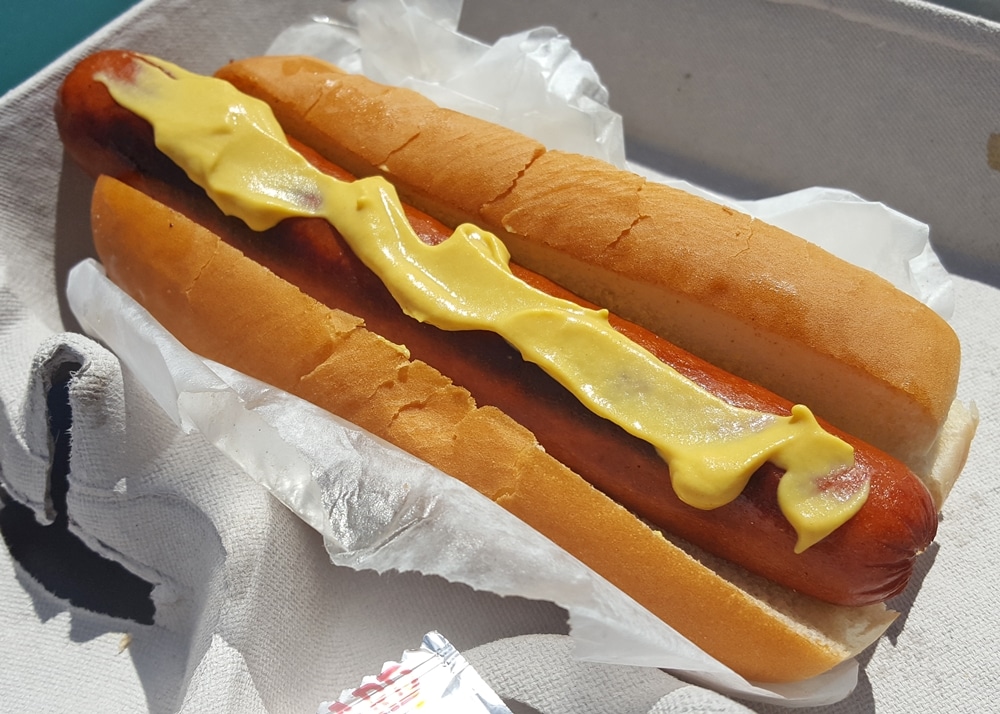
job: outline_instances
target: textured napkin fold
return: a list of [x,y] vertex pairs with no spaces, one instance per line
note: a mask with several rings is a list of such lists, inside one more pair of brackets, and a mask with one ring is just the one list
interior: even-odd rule
[[[495,597],[437,579],[403,575],[360,574],[330,565],[319,536],[252,481],[199,434],[184,434],[108,350],[79,335],[58,334],[41,343],[32,373],[34,382],[47,383],[64,363],[74,367],[67,394],[74,419],[67,504],[71,530],[95,551],[122,564],[151,583],[156,612],[154,625],[119,624],[133,636],[127,649],[153,710],[198,712],[232,708],[247,711],[311,711],[320,702],[435,626],[456,630],[456,640],[466,646],[508,635],[561,630],[564,614],[548,604]],[[29,478],[44,482],[44,469],[5,470],[6,483],[15,487]],[[45,413],[45,395],[28,390],[24,412]],[[39,441],[29,437],[24,443],[45,459],[46,434]]]

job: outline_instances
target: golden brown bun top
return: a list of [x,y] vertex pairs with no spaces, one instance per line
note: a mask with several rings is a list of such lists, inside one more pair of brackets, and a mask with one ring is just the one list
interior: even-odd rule
[[437,106],[411,90],[383,86],[312,58],[261,57],[232,62],[217,73],[244,91],[270,102],[287,131],[359,176],[382,172],[395,184],[403,199],[453,225],[467,220],[495,232],[507,242],[515,260],[722,367],[809,407],[826,419],[919,469],[941,430],[956,395],[961,347],[953,330],[936,313],[872,273],[852,265],[791,234],[733,210],[583,156],[548,150],[521,134]]

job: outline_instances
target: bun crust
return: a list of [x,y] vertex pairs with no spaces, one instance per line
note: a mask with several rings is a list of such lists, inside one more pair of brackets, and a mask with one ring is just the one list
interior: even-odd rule
[[[469,221],[500,235],[516,261],[719,366],[811,408],[824,419],[901,459],[925,478],[935,462],[940,470],[931,478],[949,487],[962,465],[956,456],[934,462],[929,456],[955,401],[960,359],[960,345],[951,327],[931,310],[872,273],[841,260],[795,236],[743,214],[586,157],[546,150],[533,140],[484,121],[442,109],[410,90],[383,86],[314,59],[263,57],[232,62],[217,73],[243,91],[269,102],[288,132],[358,175],[385,174],[406,201],[451,225]],[[957,431],[970,439],[975,423],[965,421]]]
[[[639,521],[541,449],[533,435],[494,407],[476,407],[469,393],[423,362],[409,360],[404,350],[365,328],[359,318],[323,306],[181,214],[112,178],[99,178],[91,207],[95,246],[111,278],[193,351],[231,366],[306,399],[373,432],[467,483],[554,541],[712,655],[748,679],[758,681],[792,681],[819,674],[867,647],[896,617],[882,605],[859,608],[837,607],[797,595],[724,564],[714,563]],[[727,580],[741,578],[742,590]]]

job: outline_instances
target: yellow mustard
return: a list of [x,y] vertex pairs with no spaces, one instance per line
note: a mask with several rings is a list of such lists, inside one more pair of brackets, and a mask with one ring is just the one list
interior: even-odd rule
[[495,236],[470,225],[461,225],[449,239],[434,247],[421,242],[406,219],[393,187],[379,176],[348,183],[323,175],[289,146],[269,107],[218,79],[192,74],[168,62],[149,57],[136,61],[136,74],[129,80],[99,75],[117,102],[152,123],[158,146],[202,186],[225,213],[239,217],[255,230],[263,230],[290,216],[322,216],[332,223],[364,263],[380,277],[407,315],[446,330],[486,329],[500,334],[529,361],[536,363],[596,413],[653,445],[668,463],[674,489],[681,500],[700,509],[713,509],[736,499],[755,470],[768,460],[786,471],[778,486],[778,505],[798,534],[797,553],[819,541],[856,513],[868,497],[867,481],[850,493],[819,488],[819,481],[854,466],[853,447],[822,429],[808,408],[799,405],[786,417],[734,407],[689,380],[610,327],[606,311],[589,310],[538,291],[511,275],[507,248]]

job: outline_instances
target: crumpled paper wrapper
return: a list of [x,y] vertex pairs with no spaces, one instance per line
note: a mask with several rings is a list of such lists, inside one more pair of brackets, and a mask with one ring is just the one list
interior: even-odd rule
[[[187,431],[198,431],[322,535],[333,563],[359,569],[420,571],[500,594],[548,600],[566,608],[580,658],[670,669],[690,680],[741,697],[799,705],[831,703],[847,695],[855,685],[858,665],[850,661],[820,677],[799,684],[755,686],[715,661],[568,554],[471,489],[354,426],[289,395],[188,352],[135,303],[106,279],[99,265],[86,261],[72,271],[67,296],[81,326],[110,346],[175,421]],[[366,0],[335,6],[342,14],[288,28],[273,43],[271,53],[311,53],[382,81],[417,88],[442,104],[510,125],[554,147],[591,154],[621,165],[625,163],[620,118],[607,108],[607,94],[593,68],[574,51],[567,39],[548,27],[531,30],[488,46],[456,33],[461,3],[429,0],[409,6],[397,0]],[[927,227],[895,212],[842,191],[811,189],[747,204],[709,195],[791,230],[876,271],[947,316],[952,306],[950,282],[927,244]],[[703,194],[704,190],[645,170],[645,174]]]
[[309,54],[338,65],[346,71],[361,73],[381,83],[408,87],[422,93],[439,104],[520,131],[552,148],[595,156],[620,166],[626,165],[621,117],[608,108],[608,93],[591,64],[572,48],[569,38],[546,26],[501,39],[493,47],[457,32],[461,0],[406,2],[399,0],[366,0],[331,5],[331,15],[317,16],[313,21],[293,25],[280,34],[267,51],[271,54]]

